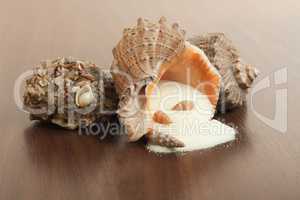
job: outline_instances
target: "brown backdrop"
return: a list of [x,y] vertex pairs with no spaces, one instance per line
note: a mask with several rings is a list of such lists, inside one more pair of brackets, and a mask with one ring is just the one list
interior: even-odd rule
[[[49,1],[39,0],[18,1],[14,0],[0,0],[0,89],[1,93],[0,104],[0,200],[35,199],[222,199],[263,199],[299,199],[300,170],[299,123],[298,115],[299,109],[299,91],[300,13],[300,4],[297,0],[273,1],[248,0],[242,1],[238,0],[224,1],[202,0],[169,1],[163,0],[141,1],[129,1],[79,0],[69,1],[53,0]],[[40,60],[60,56],[71,56],[91,60],[100,65],[108,67],[112,59],[111,50],[120,37],[123,28],[134,24],[140,15],[156,21],[162,14],[172,22],[177,21],[187,30],[189,37],[199,33],[220,31],[228,34],[238,47],[245,60],[257,66],[262,72],[257,82],[281,67],[288,67],[288,83],[259,92],[254,97],[254,106],[256,111],[271,118],[275,113],[275,89],[288,87],[288,132],[281,134],[257,118],[250,106],[236,110],[222,118],[238,127],[241,137],[240,141],[228,147],[204,152],[195,152],[182,156],[158,156],[146,151],[141,143],[129,144],[125,143],[122,137],[115,137],[100,141],[95,137],[84,137],[50,126],[32,125],[26,114],[18,110],[13,99],[13,90],[14,82],[18,76]],[[274,78],[270,75],[272,83]]]

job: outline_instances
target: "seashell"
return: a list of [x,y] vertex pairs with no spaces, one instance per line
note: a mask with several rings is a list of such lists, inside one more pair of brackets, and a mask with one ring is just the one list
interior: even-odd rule
[[178,103],[172,108],[172,110],[179,111],[183,111],[192,110],[194,107],[194,103],[191,101],[182,101]]
[[92,89],[89,85],[85,85],[76,91],[76,95],[75,100],[77,106],[82,108],[90,105],[95,99]]
[[210,61],[218,70],[222,77],[222,84],[220,97],[218,105],[218,109],[222,112],[240,106],[244,104],[246,100],[246,95],[254,80],[258,76],[259,72],[256,68],[251,65],[247,64],[241,59],[238,51],[231,41],[226,37],[224,33],[210,33],[201,35],[188,40],[193,44],[198,47],[202,49],[208,57]]
[[[24,109],[30,113],[30,120],[36,120],[50,122],[67,129],[76,129],[82,122],[85,125],[89,125],[97,120],[108,120],[115,118],[115,115],[106,115],[99,111],[116,111],[118,103],[118,99],[112,79],[111,74],[103,71],[94,64],[93,63],[72,58],[59,58],[41,63],[34,72],[33,76],[26,81],[24,96]],[[89,110],[89,106],[92,102],[96,103],[94,109]]]
[[155,122],[162,124],[171,124],[172,122],[172,121],[169,116],[165,113],[161,111],[156,111],[153,116],[154,123]]
[[150,144],[160,144],[158,145],[163,146],[171,148],[180,147],[184,147],[185,145],[185,144],[181,142],[181,141],[170,135],[168,135],[162,134],[156,131],[151,130],[150,130],[148,135],[147,133],[147,138]]
[[153,121],[150,115],[148,98],[153,92],[160,80],[164,80],[175,81],[190,85],[207,95],[213,106],[216,107],[218,101],[221,78],[218,72],[210,62],[202,50],[186,41],[185,38],[185,31],[181,30],[178,24],[169,25],[165,18],[161,18],[157,24],[140,18],[134,27],[124,29],[123,36],[116,46],[113,50],[114,59],[112,64],[111,71],[120,100],[118,113],[120,122],[123,124],[127,132],[129,141],[136,141],[151,130]]

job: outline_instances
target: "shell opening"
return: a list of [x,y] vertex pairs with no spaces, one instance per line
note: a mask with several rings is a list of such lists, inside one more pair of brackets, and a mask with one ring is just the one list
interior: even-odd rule
[[211,65],[208,59],[204,53],[199,49],[188,43],[184,51],[169,62],[161,64],[159,75],[158,78],[151,83],[145,87],[146,93],[145,91],[146,96],[151,95],[156,87],[160,81],[173,81],[191,86],[207,96],[214,107],[216,107],[218,100],[219,96],[220,80],[220,76],[216,69]]
[[92,89],[89,85],[86,85],[80,88],[76,91],[75,102],[77,106],[82,108],[85,107],[89,106],[94,100],[95,98]]

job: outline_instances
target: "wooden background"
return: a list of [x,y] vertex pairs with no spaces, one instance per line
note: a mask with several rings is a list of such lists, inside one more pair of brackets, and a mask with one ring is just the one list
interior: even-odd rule
[[[0,89],[1,93],[0,106],[0,200],[93,199],[209,199],[248,200],[257,199],[282,199],[295,200],[300,199],[300,169],[299,123],[300,37],[300,2],[295,0],[274,1],[268,0],[230,0],[226,1],[200,0],[171,1],[161,0],[144,1],[138,0],[119,1],[89,0],[85,1],[79,0],[68,1],[54,0],[28,0],[24,1],[10,0],[0,0]],[[79,136],[74,132],[65,131],[53,126],[43,126],[31,123],[27,115],[18,109],[13,99],[13,91],[14,83],[18,76],[43,59],[52,58],[59,56],[73,56],[94,61],[99,65],[106,67],[110,65],[112,58],[111,50],[119,39],[123,28],[134,24],[140,15],[156,21],[162,14],[172,22],[177,21],[187,30],[189,36],[207,32],[225,32],[239,48],[244,59],[258,67],[262,73],[257,82],[267,76],[273,77],[272,72],[283,67],[288,67],[288,83],[270,88],[255,94],[253,103],[255,111],[271,118],[276,114],[275,105],[275,89],[288,88],[288,131],[282,134],[267,125],[256,116],[250,106],[236,110],[222,118],[238,127],[241,137],[240,141],[226,148],[220,148],[203,152],[195,152],[180,156],[158,156],[145,150],[142,143],[127,144],[122,137],[111,137],[101,141],[95,137]]]

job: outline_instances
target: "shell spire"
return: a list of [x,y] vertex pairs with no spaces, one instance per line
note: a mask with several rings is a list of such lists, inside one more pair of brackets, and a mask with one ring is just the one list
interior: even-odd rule
[[154,145],[158,145],[163,146],[170,148],[176,148],[183,147],[186,145],[183,142],[174,137],[170,135],[163,134],[159,132],[151,130],[147,136],[148,142],[149,143]]

